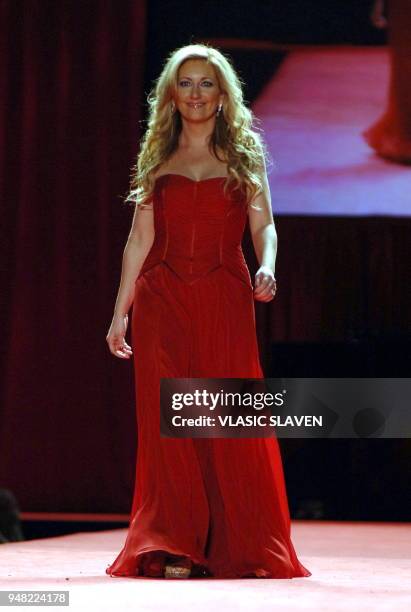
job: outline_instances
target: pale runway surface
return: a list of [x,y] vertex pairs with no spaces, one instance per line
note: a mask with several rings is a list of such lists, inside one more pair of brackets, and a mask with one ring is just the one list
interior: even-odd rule
[[[312,577],[289,579],[209,579],[167,580],[159,578],[127,578],[111,577],[105,574],[105,569],[118,553],[126,537],[126,529],[98,532],[92,532],[0,545],[0,578],[1,590],[30,589],[70,590],[70,610],[94,610],[98,611],[127,610],[194,610],[200,612],[219,609],[232,610],[314,610],[338,612],[343,610],[358,611],[370,610],[374,612],[411,609],[411,523],[382,523],[310,521],[292,521],[292,537],[299,559],[312,573]],[[26,605],[18,609],[29,609]]]
[[389,75],[388,48],[338,46],[340,47],[306,47],[290,52],[273,78],[266,86],[253,106],[253,110],[262,123],[269,150],[277,166],[269,176],[273,209],[276,214],[361,216],[366,215],[411,216],[411,167],[380,159],[364,141],[360,133],[380,116],[385,108]]

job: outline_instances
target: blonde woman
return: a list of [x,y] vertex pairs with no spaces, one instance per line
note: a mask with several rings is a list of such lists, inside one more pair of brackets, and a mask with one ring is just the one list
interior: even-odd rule
[[[168,438],[160,436],[159,402],[160,378],[262,378],[255,327],[254,299],[265,302],[272,300],[276,293],[275,268],[277,238],[270,203],[263,141],[254,127],[252,113],[244,104],[240,80],[226,57],[213,47],[197,44],[177,49],[168,59],[149,98],[150,110],[148,125],[133,172],[127,200],[135,204],[133,222],[124,253],[121,279],[112,322],[106,339],[112,354],[124,360],[134,356],[138,434],[137,472],[130,522],[126,543],[106,572],[112,576],[141,576],[183,578],[191,576],[292,578],[312,575],[298,560],[290,538],[290,520],[279,447],[276,438]],[[260,266],[253,286],[241,248],[241,241],[247,217]],[[129,309],[132,304],[132,349],[125,340]]]

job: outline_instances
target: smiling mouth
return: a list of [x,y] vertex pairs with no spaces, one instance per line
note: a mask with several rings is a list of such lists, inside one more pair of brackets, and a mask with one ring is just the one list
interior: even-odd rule
[[188,106],[195,109],[199,108],[205,105],[203,104],[205,103],[188,103]]

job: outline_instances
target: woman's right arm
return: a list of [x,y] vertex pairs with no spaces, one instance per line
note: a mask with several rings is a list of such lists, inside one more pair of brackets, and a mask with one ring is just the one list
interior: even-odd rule
[[115,304],[113,318],[106,339],[110,350],[116,357],[129,358],[132,353],[131,347],[126,343],[125,338],[128,322],[128,312],[133,302],[135,287],[135,282],[154,240],[154,218],[152,204],[141,207],[136,206],[133,217],[132,226],[123,253],[121,276],[118,292]]

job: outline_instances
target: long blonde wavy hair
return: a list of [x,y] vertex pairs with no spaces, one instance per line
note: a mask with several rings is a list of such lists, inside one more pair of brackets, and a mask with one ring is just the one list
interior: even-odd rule
[[[206,44],[191,44],[179,48],[169,55],[162,71],[148,97],[149,111],[146,131],[142,139],[136,162],[132,169],[130,188],[125,201],[137,205],[148,204],[152,199],[155,181],[154,176],[159,167],[166,161],[177,148],[182,125],[180,114],[177,110],[173,113],[171,106],[178,84],[178,72],[181,65],[188,59],[203,59],[212,64],[216,73],[220,90],[226,94],[222,111],[216,116],[215,127],[209,142],[210,150],[221,161],[226,161],[228,178],[225,183],[224,190],[230,185],[235,189],[240,189],[246,196],[247,204],[251,205],[252,200],[262,189],[261,172],[265,167],[269,157],[263,138],[256,125],[258,121],[252,112],[245,104],[243,98],[242,83],[230,62],[220,51]],[[218,155],[221,150],[226,158],[222,160]]]

